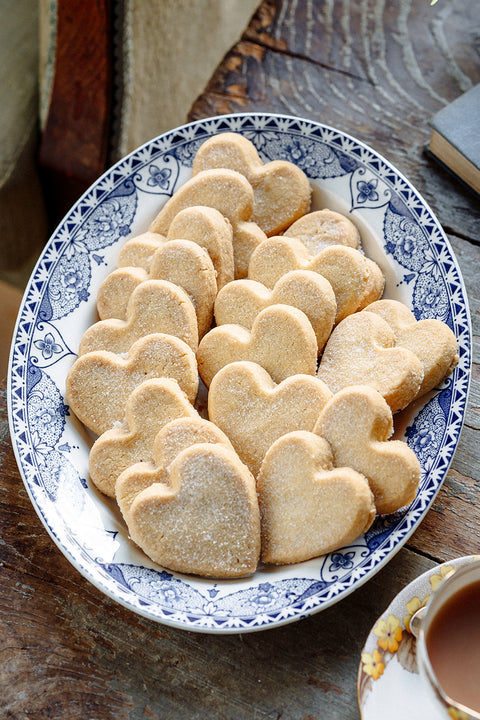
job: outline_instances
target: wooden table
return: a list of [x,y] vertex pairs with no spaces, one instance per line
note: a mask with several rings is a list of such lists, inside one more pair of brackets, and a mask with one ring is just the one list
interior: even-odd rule
[[[361,648],[372,625],[401,587],[440,561],[480,551],[480,436],[478,352],[474,344],[474,367],[466,421],[452,466],[435,503],[409,542],[374,578],[337,605],[291,625],[252,634],[221,636],[194,634],[149,622],[109,600],[79,575],[51,541],[31,506],[17,469],[9,438],[4,383],[0,411],[1,523],[0,604],[2,635],[0,671],[2,718],[66,718],[70,720],[217,719],[347,720],[359,717],[356,695],[356,678]],[[441,0],[432,8],[428,0],[361,0],[357,2],[317,0],[265,0],[238,44],[228,54],[192,108],[189,119],[235,111],[261,110],[300,115],[332,125],[365,141],[395,164],[423,194],[445,228],[462,270],[470,304],[475,344],[479,325],[480,291],[478,278],[480,205],[477,199],[431,161],[423,151],[429,136],[428,120],[435,111],[480,80],[480,17],[477,0]]]

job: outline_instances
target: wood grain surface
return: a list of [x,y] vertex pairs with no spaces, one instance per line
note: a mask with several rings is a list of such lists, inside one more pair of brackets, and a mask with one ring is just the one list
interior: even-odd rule
[[3,632],[0,671],[2,717],[18,720],[65,718],[69,720],[211,719],[294,718],[300,720],[357,718],[355,681],[361,647],[377,615],[404,585],[435,563],[404,548],[385,569],[347,599],[317,615],[291,625],[247,635],[202,635],[161,626],[131,613],[100,593],[73,568],[53,543],[33,509],[18,473],[9,439],[4,384],[0,398],[0,517],[2,530],[0,574],[0,621]]
[[239,43],[234,47],[214,74],[205,91],[193,105],[189,115],[190,120],[229,112],[270,111],[301,116],[333,126],[367,143],[404,173],[432,206],[445,229],[463,237],[478,238],[479,202],[467,190],[463,190],[424,153],[430,135],[429,120],[436,111],[480,81],[480,12],[477,0],[439,0],[433,8],[428,0],[365,0],[305,1],[267,0],[262,5]]
[[231,720],[357,720],[356,679],[361,649],[372,625],[401,587],[441,560],[478,552],[480,545],[480,392],[478,360],[480,293],[478,274],[480,206],[476,198],[435,165],[423,151],[429,136],[428,120],[437,109],[480,80],[480,16],[478,0],[440,0],[431,8],[429,0],[304,0],[265,0],[238,44],[227,55],[204,92],[193,105],[189,119],[230,112],[260,110],[300,115],[327,123],[364,140],[397,166],[426,198],[444,226],[461,267],[470,304],[474,342],[474,362],[467,418],[451,468],[430,512],[407,544],[375,577],[338,604],[297,623],[262,632],[224,636],[189,633],[153,623],[122,608],[88,583],[57,549],[35,513],[19,476],[9,437],[3,383],[0,407],[0,620],[3,631],[0,672],[2,718],[67,718],[71,720]]

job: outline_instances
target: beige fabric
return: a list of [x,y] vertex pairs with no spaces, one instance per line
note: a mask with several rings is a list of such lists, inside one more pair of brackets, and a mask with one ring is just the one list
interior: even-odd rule
[[152,138],[183,123],[194,100],[203,90],[216,67],[233,44],[239,39],[260,2],[255,0],[125,0],[125,36],[123,54],[124,76],[124,93],[120,137],[116,155],[120,157]]
[[[240,38],[261,0],[123,0],[123,28],[119,18],[115,19],[116,69],[122,76],[115,78],[116,87],[123,87],[112,154],[112,161],[119,159],[153,137],[185,123],[190,107],[196,98],[204,89],[215,69],[228,51]],[[46,119],[54,69],[55,26],[56,22],[56,0],[39,0],[40,14],[40,48],[39,67],[40,89],[40,120],[42,126]],[[28,0],[20,0],[17,4],[11,0],[10,5],[36,5]]]
[[37,138],[38,74],[38,13],[37,4],[28,0],[9,0],[2,2],[0,30],[0,102],[2,110],[0,117],[0,278],[20,285],[28,275],[34,253],[39,251],[46,239],[46,222],[42,196],[35,164]]

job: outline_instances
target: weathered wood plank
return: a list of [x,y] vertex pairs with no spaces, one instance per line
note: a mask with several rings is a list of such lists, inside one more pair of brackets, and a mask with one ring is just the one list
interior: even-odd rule
[[279,0],[264,3],[242,39],[230,52],[214,74],[208,86],[191,108],[189,119],[231,112],[270,111],[302,116],[334,126],[368,143],[403,172],[428,201],[447,230],[479,242],[480,203],[477,198],[462,187],[424,153],[430,136],[429,120],[436,111],[480,80],[478,41],[478,0],[454,0],[431,7],[430,3],[410,0],[394,3],[369,0],[359,2],[316,3],[311,0],[301,3]]
[[465,426],[450,472],[431,509],[410,542],[376,576],[343,601],[310,618],[277,629],[245,635],[200,635],[157,625],[122,608],[87,582],[56,548],[35,513],[21,481],[9,439],[4,384],[0,398],[0,622],[4,630],[0,676],[3,716],[22,720],[27,717],[112,720],[178,720],[277,718],[284,720],[357,720],[356,678],[361,648],[372,625],[400,589],[438,561],[478,551],[480,472],[478,446],[480,380],[477,362],[480,308],[478,226],[480,210],[473,200],[424,156],[428,117],[468,81],[479,81],[476,0],[451,0],[437,3],[434,17],[429,2],[362,0],[358,3],[266,0],[241,42],[232,50],[192,109],[191,117],[253,109],[304,115],[327,122],[365,140],[395,163],[424,194],[447,229],[462,270],[469,297],[475,343],[475,365]]
[[[4,639],[0,671],[5,717],[19,718],[30,717],[80,719],[94,717],[116,720],[155,718],[182,720],[187,716],[193,720],[229,717],[244,720],[254,717],[277,718],[328,718],[345,720],[357,718],[356,699],[356,677],[361,647],[374,621],[400,588],[434,563],[405,549],[367,585],[339,604],[297,624],[246,636],[202,636],[160,626],[130,613],[96,591],[56,550],[25,500],[21,515],[25,535],[16,528],[17,513],[5,518],[5,504],[1,507],[2,525],[14,530],[2,549],[0,618]],[[2,478],[2,494],[5,499],[6,483]]]
[[0,576],[0,619],[4,638],[0,673],[5,717],[20,718],[29,717],[82,719],[89,717],[116,720],[151,718],[183,720],[187,708],[191,720],[232,718],[249,720],[253,717],[317,718],[356,719],[356,676],[361,648],[371,626],[401,587],[435,563],[405,548],[369,582],[339,604],[298,623],[246,636],[199,635],[159,625],[133,614],[106,597],[81,576],[54,545],[33,508],[18,474],[5,418],[5,385],[0,398],[0,521],[2,528]]
[[144,619],[126,617],[111,601],[101,599],[88,603],[88,590],[81,586],[75,595],[61,588],[48,595],[41,584],[25,578],[21,588],[12,592],[0,609],[5,635],[4,656],[9,658],[0,671],[6,717],[69,718],[97,717],[124,720],[144,717],[181,720],[187,716],[193,720],[228,717],[245,720],[255,717],[315,718],[352,719],[359,717],[356,707],[356,676],[361,648],[370,628],[396,592],[421,572],[432,566],[431,562],[405,551],[367,585],[338,605],[294,625],[247,636],[199,636],[167,628],[159,628]]

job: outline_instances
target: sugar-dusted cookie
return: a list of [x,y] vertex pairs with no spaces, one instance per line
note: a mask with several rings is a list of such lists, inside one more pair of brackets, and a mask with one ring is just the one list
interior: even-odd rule
[[421,472],[419,463],[414,453],[405,442],[397,440],[389,440],[393,429],[392,413],[388,405],[379,393],[372,388],[363,385],[345,388],[334,395],[321,412],[315,427],[314,432],[327,440],[331,446],[335,465],[340,466],[348,466],[361,473],[367,478],[374,496],[377,513],[384,514],[393,512],[410,503],[415,496],[420,479]]
[[151,259],[156,250],[166,242],[166,237],[158,233],[148,231],[137,235],[126,241],[120,251],[118,261],[118,267],[138,267],[148,272]]
[[369,271],[367,283],[363,296],[359,305],[360,310],[364,309],[365,307],[379,299],[383,294],[385,286],[385,278],[381,269],[374,261],[367,257],[367,260]]
[[198,387],[198,373],[195,355],[189,346],[181,340],[173,336],[162,334],[153,334],[140,339],[130,349],[125,358],[108,351],[89,352],[77,358],[68,373],[66,383],[66,398],[73,412],[86,427],[99,435],[124,420],[127,400],[132,391],[141,383],[151,378],[168,377],[175,379],[190,401],[194,402]]
[[383,293],[385,281],[383,273],[378,265],[359,251],[345,246],[335,245],[326,248],[313,258],[311,269],[325,277],[330,283],[334,291],[337,303],[336,323],[343,318],[379,298]]
[[437,387],[442,380],[452,372],[459,360],[457,339],[451,329],[443,321],[436,319],[425,319],[417,321],[413,313],[403,303],[393,300],[380,300],[367,306],[364,310],[377,314],[387,322],[394,332],[396,344],[412,351],[421,360],[424,371],[424,376],[418,394],[422,395]]
[[319,273],[329,281],[335,294],[337,309],[336,321],[338,322],[348,315],[362,308],[380,297],[384,287],[384,278],[379,266],[356,249],[340,245],[332,245],[319,252],[316,256],[310,256],[305,246],[297,238],[288,238],[284,237],[272,237],[261,243],[252,254],[248,272],[248,278],[261,283],[272,289],[281,277],[294,270],[307,270]]
[[176,419],[165,425],[157,435],[154,444],[154,455],[157,466],[168,467],[180,451],[195,444],[204,443],[219,443],[233,449],[231,442],[225,434],[212,422],[197,416],[190,416]]
[[[130,537],[153,561],[170,570],[210,577],[242,577],[252,574],[256,569],[260,552],[260,520],[254,478],[233,450],[221,444],[194,444],[181,451],[168,467],[168,483],[157,482],[147,487],[134,498],[125,517]],[[129,470],[142,473],[142,463]],[[117,483],[123,487],[123,479],[121,475]]]
[[209,255],[215,270],[218,290],[234,278],[234,267],[232,239],[233,235],[230,222],[218,210],[209,207],[191,206],[178,213],[171,224],[166,236],[159,233],[147,232],[132,238],[125,243],[120,252],[118,262],[118,267],[139,267],[148,272],[153,255],[165,242],[179,239],[194,242],[204,249]]
[[126,320],[128,302],[134,290],[143,282],[149,279],[149,273],[141,267],[132,267],[121,267],[116,269],[107,275],[100,285],[97,295],[97,312],[100,320],[113,319]]
[[317,364],[318,349],[315,334],[309,320],[303,312],[291,306],[279,304],[267,307],[258,314],[253,323],[251,332],[239,325],[226,324],[213,328],[200,342],[197,353],[198,370],[203,381],[208,388],[215,374],[228,363],[243,360],[248,360],[259,364],[269,373],[274,382],[279,382],[292,375],[300,374],[315,375]]
[[272,290],[281,277],[294,270],[311,270],[312,258],[301,241],[295,238],[286,238],[282,236],[272,236],[260,244],[251,255],[248,271],[248,278],[264,285]]
[[198,328],[194,305],[184,290],[170,282],[163,280],[147,280],[137,285],[128,302],[126,320],[109,319],[99,321],[86,330],[80,342],[79,355],[94,351],[105,350],[119,354],[127,352],[135,341],[150,334],[161,333],[180,338],[196,352],[198,344]]
[[322,349],[331,332],[336,316],[336,300],[332,287],[326,278],[315,272],[304,270],[296,270],[288,273],[279,279],[272,290],[253,280],[243,279],[230,283],[219,292],[215,300],[214,313],[217,325],[230,324],[242,325],[250,330],[259,312],[273,304],[284,304],[291,305],[303,311],[310,321],[315,333],[319,351]]
[[118,477],[113,490],[123,516],[127,517],[132,502],[139,493],[154,483],[162,482],[168,483],[169,466],[181,451],[193,445],[203,443],[219,443],[233,450],[233,447],[225,434],[211,422],[196,415],[185,413],[184,417],[172,420],[161,427],[148,447],[150,457],[146,460],[130,463]]
[[308,213],[296,221],[284,232],[284,236],[296,238],[302,242],[312,256],[317,255],[320,251],[333,244],[345,245],[357,249],[360,245],[360,235],[354,223],[345,215],[326,209]]
[[423,367],[417,356],[409,350],[403,347],[396,346],[394,333],[386,321],[376,314],[363,311],[349,316],[342,320],[333,331],[325,347],[318,370],[317,376],[325,382],[334,394],[348,385],[366,384],[377,390],[386,400],[393,412],[403,409],[417,396],[423,377]]
[[176,381],[169,378],[153,378],[142,383],[132,391],[126,403],[125,420],[123,426],[111,428],[98,437],[91,449],[89,459],[89,474],[92,481],[100,491],[111,497],[115,497],[115,482],[119,475],[127,468],[137,462],[147,462],[153,459],[152,451],[155,436],[168,423],[177,418],[194,418],[199,420],[199,416],[186,396],[180,389]]
[[234,278],[233,233],[230,221],[215,208],[202,206],[190,206],[179,212],[172,220],[167,235],[167,240],[178,239],[185,239],[196,243],[207,251],[212,261],[216,273],[217,289],[221,289],[226,283],[231,282]]
[[301,562],[331,552],[349,544],[370,527],[375,516],[375,507],[372,493],[364,476],[348,467],[334,467],[330,448],[327,441],[310,432],[294,431],[277,439],[266,453],[257,480],[257,490],[261,514],[262,556],[263,562],[279,564]]
[[321,410],[332,395],[326,385],[316,378],[306,375],[294,375],[276,385],[266,371],[259,365],[248,361],[242,361],[229,364],[220,370],[214,377],[210,386],[208,401],[208,411],[210,420],[223,430],[229,438],[242,461],[246,463],[256,477],[266,452],[276,439],[285,434],[294,430],[312,430]]
[[216,209],[231,222],[233,234],[233,246],[235,273],[235,278],[246,277],[248,270],[248,262],[255,247],[267,237],[256,223],[251,221],[254,205],[254,196],[252,187],[244,176],[234,170],[222,169],[212,169],[198,173],[181,186],[165,204],[151,224],[149,230],[162,234],[167,234],[174,219],[181,211],[189,207],[202,205]]
[[210,328],[213,316],[213,306],[217,290],[215,271],[211,260],[207,252],[197,244],[186,240],[173,240],[166,242],[156,250],[151,260],[149,272],[137,267],[121,267],[109,274],[101,284],[97,296],[97,310],[101,320],[114,318],[124,320],[127,316],[127,306],[131,295],[141,282],[148,280],[165,280],[181,287],[192,301],[196,313],[199,337],[203,336]]
[[255,147],[251,141],[239,134],[224,132],[206,140],[198,150],[193,163],[193,174],[213,168],[228,168],[241,173],[249,180],[254,192],[255,204],[252,218],[268,236],[279,233],[310,210],[311,190],[307,176],[299,167],[289,161],[277,160],[263,164]]

